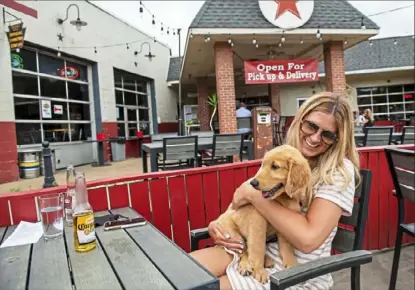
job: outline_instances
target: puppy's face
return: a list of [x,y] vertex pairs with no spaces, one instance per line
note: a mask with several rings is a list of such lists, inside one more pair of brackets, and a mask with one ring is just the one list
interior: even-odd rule
[[254,178],[251,182],[251,185],[262,192],[264,198],[272,199],[276,198],[285,192],[290,197],[297,196],[299,200],[302,200],[301,196],[308,194],[308,185],[311,175],[311,170],[307,161],[298,150],[288,145],[283,145],[275,148],[265,154],[262,165]]

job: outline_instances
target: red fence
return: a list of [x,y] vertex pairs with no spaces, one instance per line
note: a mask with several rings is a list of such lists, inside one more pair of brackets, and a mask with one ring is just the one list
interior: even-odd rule
[[[185,250],[190,251],[189,230],[204,227],[226,210],[231,201],[235,189],[244,181],[255,174],[260,165],[260,160],[186,170],[152,173],[126,177],[89,182],[88,187],[89,199],[95,211],[131,206],[151,222],[162,232]],[[397,222],[397,203],[392,195],[393,185],[382,146],[358,149],[361,155],[361,167],[370,169],[373,173],[373,177],[368,219],[364,245],[365,249],[373,250],[394,247]],[[54,188],[20,193],[11,193],[0,196],[0,226],[16,224],[23,220],[33,222],[40,219],[37,201],[37,196],[50,193],[62,192],[66,189],[62,186]],[[414,205],[407,204],[406,216],[407,222],[415,222]],[[414,145],[402,145],[401,148],[414,148]],[[405,238],[405,242],[414,242],[414,239]]]

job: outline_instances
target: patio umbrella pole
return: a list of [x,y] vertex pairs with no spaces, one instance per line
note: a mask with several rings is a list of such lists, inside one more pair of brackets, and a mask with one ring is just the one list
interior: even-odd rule
[[181,90],[182,92],[181,85],[181,78],[179,78],[179,94],[178,92],[179,96],[179,120],[178,118],[179,124],[179,136],[182,136],[182,110],[181,101],[182,103],[181,98]]

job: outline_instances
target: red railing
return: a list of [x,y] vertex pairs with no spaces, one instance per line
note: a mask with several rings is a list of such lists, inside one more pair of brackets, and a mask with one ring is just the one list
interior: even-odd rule
[[[231,201],[235,189],[244,181],[255,174],[260,166],[260,160],[238,163],[176,171],[159,172],[119,178],[101,180],[88,183],[88,189],[89,199],[95,211],[124,207],[129,206],[133,208],[154,224],[157,228],[186,251],[190,251],[190,243],[189,230],[204,227],[226,210]],[[383,147],[368,147],[359,149],[361,160],[361,167],[369,169],[373,172],[373,177],[368,219],[364,245],[365,249],[373,250],[394,247],[397,222],[397,204],[395,199],[392,195],[393,185],[384,153]],[[65,186],[55,188],[35,190],[19,193],[8,193],[0,196],[0,226],[6,226],[12,224],[17,224],[22,220],[35,222],[40,219],[37,201],[37,196],[51,193],[64,192]],[[414,205],[406,204],[406,222],[415,222]],[[414,145],[402,145],[397,147],[414,149]],[[414,242],[415,240],[405,237],[404,243]]]

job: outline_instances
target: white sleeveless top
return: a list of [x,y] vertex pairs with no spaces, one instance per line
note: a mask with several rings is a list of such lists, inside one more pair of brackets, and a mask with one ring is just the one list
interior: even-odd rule
[[[341,190],[345,183],[345,178],[338,172],[334,173],[333,185],[328,185],[324,184],[317,187],[316,193],[314,198],[322,198],[330,201],[341,207],[343,216],[351,216],[354,202],[355,184],[355,178],[353,164],[347,159],[344,160],[348,172],[350,173],[351,180],[345,190]],[[234,259],[227,267],[226,273],[233,289],[239,290],[246,289],[259,289],[263,290],[270,289],[270,282],[264,285],[255,280],[250,276],[243,276],[239,274],[238,270],[239,259],[238,255],[228,251],[234,255]],[[308,255],[295,249],[295,254],[298,263],[304,263],[326,257],[331,256],[331,245],[337,231],[337,227],[335,227],[323,244],[317,249]],[[286,289],[289,290],[323,290],[330,289],[333,285],[333,280],[330,274],[308,280],[308,281]],[[279,250],[277,243],[268,243],[266,251],[268,256],[274,260],[274,267],[271,269],[266,269],[270,274],[285,269],[283,268]]]

